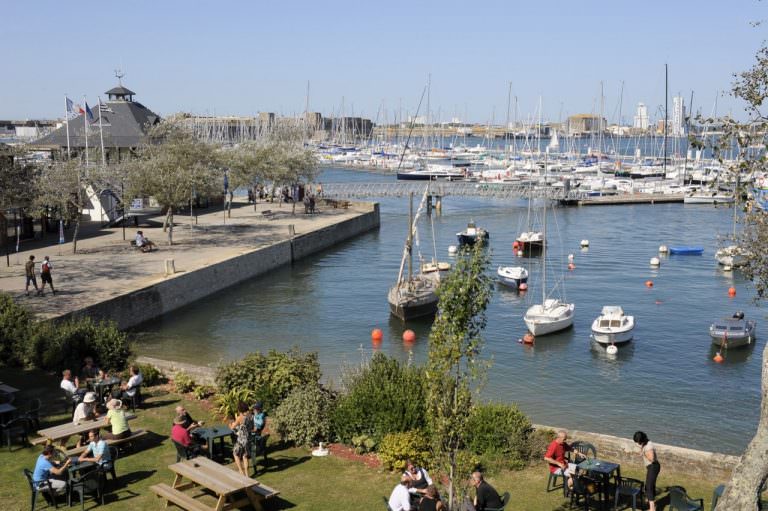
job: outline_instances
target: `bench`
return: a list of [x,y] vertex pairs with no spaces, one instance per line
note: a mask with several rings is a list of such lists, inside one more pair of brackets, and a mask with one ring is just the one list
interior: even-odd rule
[[161,483],[150,486],[150,490],[155,493],[159,497],[164,499],[168,502],[176,505],[183,509],[191,511],[211,511],[211,507],[204,504],[190,496],[177,490],[166,484]]
[[[119,439],[107,439],[106,443],[111,446],[118,446],[123,444],[130,443],[135,440],[146,435],[148,432],[143,429],[137,429],[132,431],[130,436]],[[67,456],[78,455],[86,451],[89,445],[82,445],[84,446],[68,449],[63,451]]]
[[253,492],[265,499],[268,499],[276,496],[280,494],[280,492],[262,484],[257,484],[259,485],[252,486],[251,489]]
[[265,210],[261,212],[261,215],[265,218],[271,220],[274,218],[274,213],[271,211],[273,210]]

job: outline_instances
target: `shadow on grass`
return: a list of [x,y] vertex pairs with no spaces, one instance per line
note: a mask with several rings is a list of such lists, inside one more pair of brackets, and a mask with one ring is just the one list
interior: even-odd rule
[[163,400],[153,400],[151,401],[143,401],[140,408],[146,410],[154,408],[162,408],[181,401],[179,399]]
[[[126,488],[129,492],[128,486],[149,478],[153,476],[158,470],[153,469],[151,470],[143,470],[135,471],[123,474],[120,474],[115,482],[117,487],[121,489]],[[109,480],[108,483],[107,489],[109,489],[109,484],[113,481]],[[116,465],[119,470],[119,459]],[[120,492],[112,492],[115,493],[122,493]]]
[[301,464],[311,459],[311,456],[289,457],[280,456],[282,457],[274,457],[263,460],[259,463],[265,467],[259,473],[272,472],[277,472],[289,469],[293,467]]
[[295,504],[282,498],[278,496],[272,498],[267,501],[269,503],[264,507],[268,507],[271,509],[290,509],[296,507]]

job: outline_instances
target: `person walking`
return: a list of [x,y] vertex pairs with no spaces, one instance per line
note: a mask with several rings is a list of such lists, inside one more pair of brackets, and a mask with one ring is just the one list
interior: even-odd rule
[[649,511],[656,511],[655,501],[656,489],[656,483],[660,470],[660,465],[656,456],[655,446],[649,440],[647,435],[641,431],[637,431],[633,436],[634,442],[641,447],[641,454],[646,470],[645,491],[649,504]]
[[53,294],[55,295],[56,293],[52,280],[52,273],[53,266],[50,260],[49,256],[46,255],[42,264],[41,265],[41,276],[42,284],[40,290],[40,294],[44,296],[44,291],[46,283],[48,283],[50,287]]
[[230,429],[235,433],[236,437],[235,443],[232,451],[234,460],[238,470],[244,476],[248,477],[249,462],[250,456],[249,435],[253,428],[253,418],[247,404],[243,402],[238,402],[238,412],[237,417],[230,424]]
[[25,270],[26,280],[25,291],[27,296],[29,296],[29,285],[31,281],[38,295],[40,295],[41,291],[38,287],[36,279],[35,272],[34,262],[35,256],[30,254],[29,259],[25,264]]

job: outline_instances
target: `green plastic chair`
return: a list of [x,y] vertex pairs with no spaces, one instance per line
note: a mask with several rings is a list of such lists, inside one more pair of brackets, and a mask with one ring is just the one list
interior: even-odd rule
[[669,508],[670,511],[704,511],[704,504],[703,499],[693,499],[688,496],[684,488],[679,486],[674,486],[669,488],[670,503]]
[[509,492],[505,492],[500,498],[501,502],[502,502],[502,506],[498,508],[486,508],[486,511],[504,511],[504,510],[510,499],[510,494]]
[[711,511],[714,511],[717,505],[719,498],[723,495],[725,488],[725,484],[720,484],[722,485],[717,486],[713,492],[711,508]]

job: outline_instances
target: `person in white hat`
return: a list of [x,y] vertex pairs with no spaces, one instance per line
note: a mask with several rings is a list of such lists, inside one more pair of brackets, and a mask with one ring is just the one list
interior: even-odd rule
[[104,431],[101,436],[106,439],[122,439],[130,436],[131,434],[123,408],[122,400],[112,398],[106,405],[108,411],[106,415],[106,424],[111,426],[111,432]]
[[[82,422],[88,420],[93,420],[99,416],[99,415],[96,409],[96,394],[93,392],[87,392],[84,397],[82,402],[79,403],[75,409],[73,416],[73,424],[77,425]],[[77,448],[84,444],[83,443],[87,442],[87,434],[83,434],[78,439]]]

